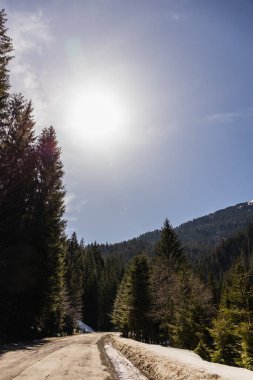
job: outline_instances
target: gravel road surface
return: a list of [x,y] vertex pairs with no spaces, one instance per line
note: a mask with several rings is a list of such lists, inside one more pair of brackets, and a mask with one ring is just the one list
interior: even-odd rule
[[115,376],[108,360],[104,352],[103,343],[106,334],[95,333],[97,334],[86,334],[60,338],[51,338],[41,342],[34,342],[30,344],[24,344],[8,345],[0,348],[0,380],[44,380],[48,379],[53,380],[76,380],[80,379],[89,380],[114,380]]

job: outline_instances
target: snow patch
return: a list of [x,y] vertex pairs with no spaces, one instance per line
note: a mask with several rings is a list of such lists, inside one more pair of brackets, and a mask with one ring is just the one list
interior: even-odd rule
[[104,348],[105,348],[106,353],[110,360],[113,365],[115,371],[119,380],[148,380],[130,361],[123,356],[120,352],[113,348],[111,344],[105,344]]
[[180,349],[169,347],[163,347],[156,345],[149,345],[148,349],[155,353],[156,353],[170,359],[176,360],[181,362],[195,367],[196,368],[205,370],[208,374],[214,374],[218,375],[221,379],[236,380],[253,380],[253,372],[246,369],[215,363],[208,362],[204,360],[198,355],[193,352],[188,350]]
[[84,332],[88,333],[92,333],[95,332],[91,327],[79,320],[76,321],[78,327],[80,327],[78,328]]
[[111,341],[114,347],[122,353],[151,380],[212,380],[216,379],[225,380],[253,380],[253,371],[245,369],[220,364],[212,363],[205,361],[192,351],[168,347],[164,347],[157,345],[150,345],[119,337],[115,336],[111,336]]

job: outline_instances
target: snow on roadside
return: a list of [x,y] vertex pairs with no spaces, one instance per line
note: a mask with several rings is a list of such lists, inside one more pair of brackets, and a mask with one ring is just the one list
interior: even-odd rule
[[104,346],[106,353],[110,360],[113,366],[119,380],[148,380],[135,366],[110,344],[106,343]]
[[214,374],[219,375],[221,379],[236,380],[253,380],[253,372],[245,369],[216,363],[212,363],[204,360],[198,355],[193,352],[188,350],[178,349],[170,347],[164,347],[157,345],[150,345],[149,349],[158,354],[171,359],[183,362],[183,363],[188,364],[197,368],[202,368],[210,374]]
[[113,335],[111,338],[112,345],[131,361],[145,375],[151,380],[210,380],[214,379],[227,380],[253,380],[253,371],[209,362],[203,360],[196,354],[191,351],[172,348],[173,347],[164,347],[157,345],[150,345],[134,341],[130,339],[126,339]]

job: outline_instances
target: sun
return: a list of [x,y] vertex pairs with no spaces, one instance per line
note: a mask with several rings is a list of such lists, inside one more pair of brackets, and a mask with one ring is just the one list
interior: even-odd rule
[[104,86],[91,86],[80,89],[76,92],[70,112],[70,120],[73,132],[74,130],[81,140],[93,145],[97,145],[115,143],[124,137],[128,119],[124,103],[116,91]]

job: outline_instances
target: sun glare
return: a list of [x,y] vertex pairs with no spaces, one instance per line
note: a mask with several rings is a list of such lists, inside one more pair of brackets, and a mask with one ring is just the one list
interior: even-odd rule
[[76,135],[84,141],[90,144],[95,145],[114,143],[124,137],[126,131],[127,119],[127,113],[125,109],[124,104],[111,90],[97,86],[95,86],[80,90],[75,95],[75,100],[70,112],[71,123]]

